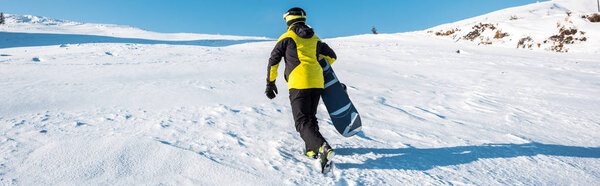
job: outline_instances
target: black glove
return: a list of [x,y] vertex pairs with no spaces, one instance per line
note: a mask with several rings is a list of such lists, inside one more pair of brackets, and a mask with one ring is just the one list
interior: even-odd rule
[[276,88],[275,82],[268,82],[266,88],[265,93],[268,98],[271,99],[275,98],[278,93],[277,86]]
[[345,92],[347,90],[347,86],[343,83],[340,83],[342,86]]

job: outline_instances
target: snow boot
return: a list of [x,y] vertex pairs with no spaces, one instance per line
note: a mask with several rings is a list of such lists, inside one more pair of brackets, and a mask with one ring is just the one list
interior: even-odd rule
[[322,146],[319,149],[319,156],[321,167],[321,172],[324,174],[328,173],[330,171],[332,163],[331,160],[335,154],[334,150],[325,142],[324,142]]
[[305,154],[305,156],[310,157],[308,158],[318,159],[318,154],[311,150],[309,152],[308,150]]

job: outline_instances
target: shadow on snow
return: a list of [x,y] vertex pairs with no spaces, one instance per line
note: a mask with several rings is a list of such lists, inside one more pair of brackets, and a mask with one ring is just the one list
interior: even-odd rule
[[144,44],[157,44],[180,45],[202,46],[219,47],[227,46],[252,42],[269,41],[271,40],[203,40],[181,41],[173,41],[155,40],[131,38],[122,38],[106,36],[87,35],[67,34],[28,33],[0,32],[0,48],[24,47],[43,46],[47,46],[67,44],[76,44],[99,43],[121,43]]
[[393,149],[361,148],[342,148],[336,149],[336,154],[341,155],[356,155],[372,153],[379,156],[384,156],[379,158],[366,160],[364,163],[336,163],[336,167],[343,169],[353,168],[370,169],[386,169],[425,170],[429,170],[439,166],[447,166],[471,163],[480,159],[495,158],[508,158],[524,156],[534,156],[538,155],[571,157],[590,158],[600,158],[600,147],[581,147],[545,144],[533,142],[524,144],[488,144],[480,146],[465,146],[441,148],[422,149],[411,147],[407,148]]

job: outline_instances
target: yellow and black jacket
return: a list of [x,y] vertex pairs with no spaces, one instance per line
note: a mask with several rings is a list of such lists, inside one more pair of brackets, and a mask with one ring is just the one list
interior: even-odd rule
[[320,40],[314,33],[313,29],[303,22],[297,22],[288,27],[287,32],[282,35],[278,40],[276,45],[271,54],[268,65],[268,73],[267,82],[274,82],[278,74],[277,70],[282,57],[285,59],[285,72],[284,77],[288,85],[288,89],[301,89],[324,88],[324,81],[322,68],[318,61],[319,58],[326,58],[332,64],[336,59],[336,55],[332,49],[325,43]]

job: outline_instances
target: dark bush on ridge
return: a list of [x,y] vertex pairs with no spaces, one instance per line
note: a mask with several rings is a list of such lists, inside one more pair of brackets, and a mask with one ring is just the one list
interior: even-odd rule
[[591,22],[600,22],[600,14],[597,13],[593,13],[595,14],[583,16],[583,18],[585,18],[589,20]]
[[5,22],[5,18],[3,13],[0,13],[0,24],[4,24]]

